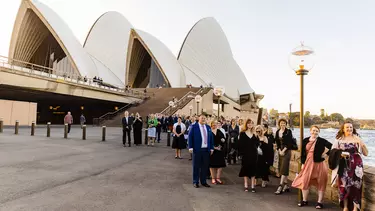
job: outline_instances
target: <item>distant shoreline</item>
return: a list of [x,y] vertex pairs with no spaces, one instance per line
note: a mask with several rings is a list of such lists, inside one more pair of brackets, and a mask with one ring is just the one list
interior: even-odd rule
[[[326,127],[318,125],[317,126],[321,129],[340,129],[340,127]],[[359,128],[357,129],[364,130],[372,130],[370,131],[375,130],[375,128]],[[295,128],[299,129],[300,128],[298,125],[297,127],[293,127],[293,129],[297,129]],[[306,126],[303,128],[307,129],[311,128]]]

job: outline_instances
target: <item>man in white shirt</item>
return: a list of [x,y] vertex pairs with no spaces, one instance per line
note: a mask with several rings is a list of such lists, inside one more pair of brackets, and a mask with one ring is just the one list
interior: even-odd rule
[[210,127],[206,123],[206,117],[201,114],[198,123],[193,124],[190,129],[188,137],[189,147],[189,152],[193,154],[193,184],[195,188],[199,188],[199,181],[203,187],[211,187],[207,184],[206,180],[208,172],[210,155],[212,154],[214,150],[213,145],[214,147],[214,142],[212,132]]

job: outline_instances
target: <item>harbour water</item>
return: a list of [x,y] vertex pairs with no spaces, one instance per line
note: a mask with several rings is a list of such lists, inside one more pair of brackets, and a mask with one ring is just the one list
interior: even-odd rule
[[[375,168],[375,130],[360,130],[356,131],[358,132],[362,139],[366,144],[367,147],[369,151],[369,156],[365,157],[366,156],[363,156],[364,162],[364,164],[370,166],[374,166]],[[333,143],[335,139],[335,137],[338,131],[338,129],[321,129],[320,136],[321,137],[326,139]],[[293,133],[294,137],[298,140],[296,141],[299,142],[300,132],[299,128],[294,128]],[[309,128],[305,128],[304,132],[304,136],[306,137],[310,136]]]

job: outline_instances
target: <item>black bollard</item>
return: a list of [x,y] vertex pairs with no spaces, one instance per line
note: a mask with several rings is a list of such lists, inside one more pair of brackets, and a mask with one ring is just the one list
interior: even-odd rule
[[145,145],[148,145],[148,130],[146,127],[145,132],[145,143],[144,141]]
[[106,139],[106,126],[102,126],[102,141],[105,141]]
[[31,136],[34,136],[35,134],[35,122],[33,121],[31,125]]
[[169,129],[167,132],[167,146],[170,146],[171,144],[171,133]]
[[47,124],[47,137],[50,137],[51,130],[50,126],[51,124],[49,121]]
[[68,124],[65,124],[64,127],[64,138],[67,139],[68,137]]
[[3,133],[3,124],[4,126],[3,120],[4,119],[0,118],[0,133]]
[[15,125],[15,134],[18,134],[19,130],[19,122],[20,121],[16,120]]
[[86,125],[82,125],[82,140],[86,140]]

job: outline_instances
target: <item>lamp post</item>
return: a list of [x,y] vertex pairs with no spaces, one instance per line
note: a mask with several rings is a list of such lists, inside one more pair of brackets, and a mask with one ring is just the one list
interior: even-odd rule
[[189,107],[190,113],[190,117],[192,114],[193,105],[190,105]]
[[197,104],[197,115],[199,115],[199,103],[201,102],[202,98],[200,95],[196,95],[195,98],[195,100]]
[[[301,153],[302,152],[302,148],[304,135],[304,76],[307,75],[310,70],[314,67],[315,57],[315,53],[313,49],[309,47],[305,46],[304,46],[302,42],[301,45],[294,49],[293,50],[290,54],[289,59],[289,64],[291,68],[295,71],[298,76],[300,76],[300,137],[299,152]],[[298,196],[298,200],[301,201],[302,199],[302,195],[301,191],[299,191]],[[302,171],[301,170],[301,164],[302,166],[301,159],[298,166],[298,172]]]
[[213,91],[214,94],[216,94],[214,95],[218,97],[218,113],[217,117],[219,121],[220,118],[220,97],[224,95],[225,91],[225,88],[221,86],[216,86]]

